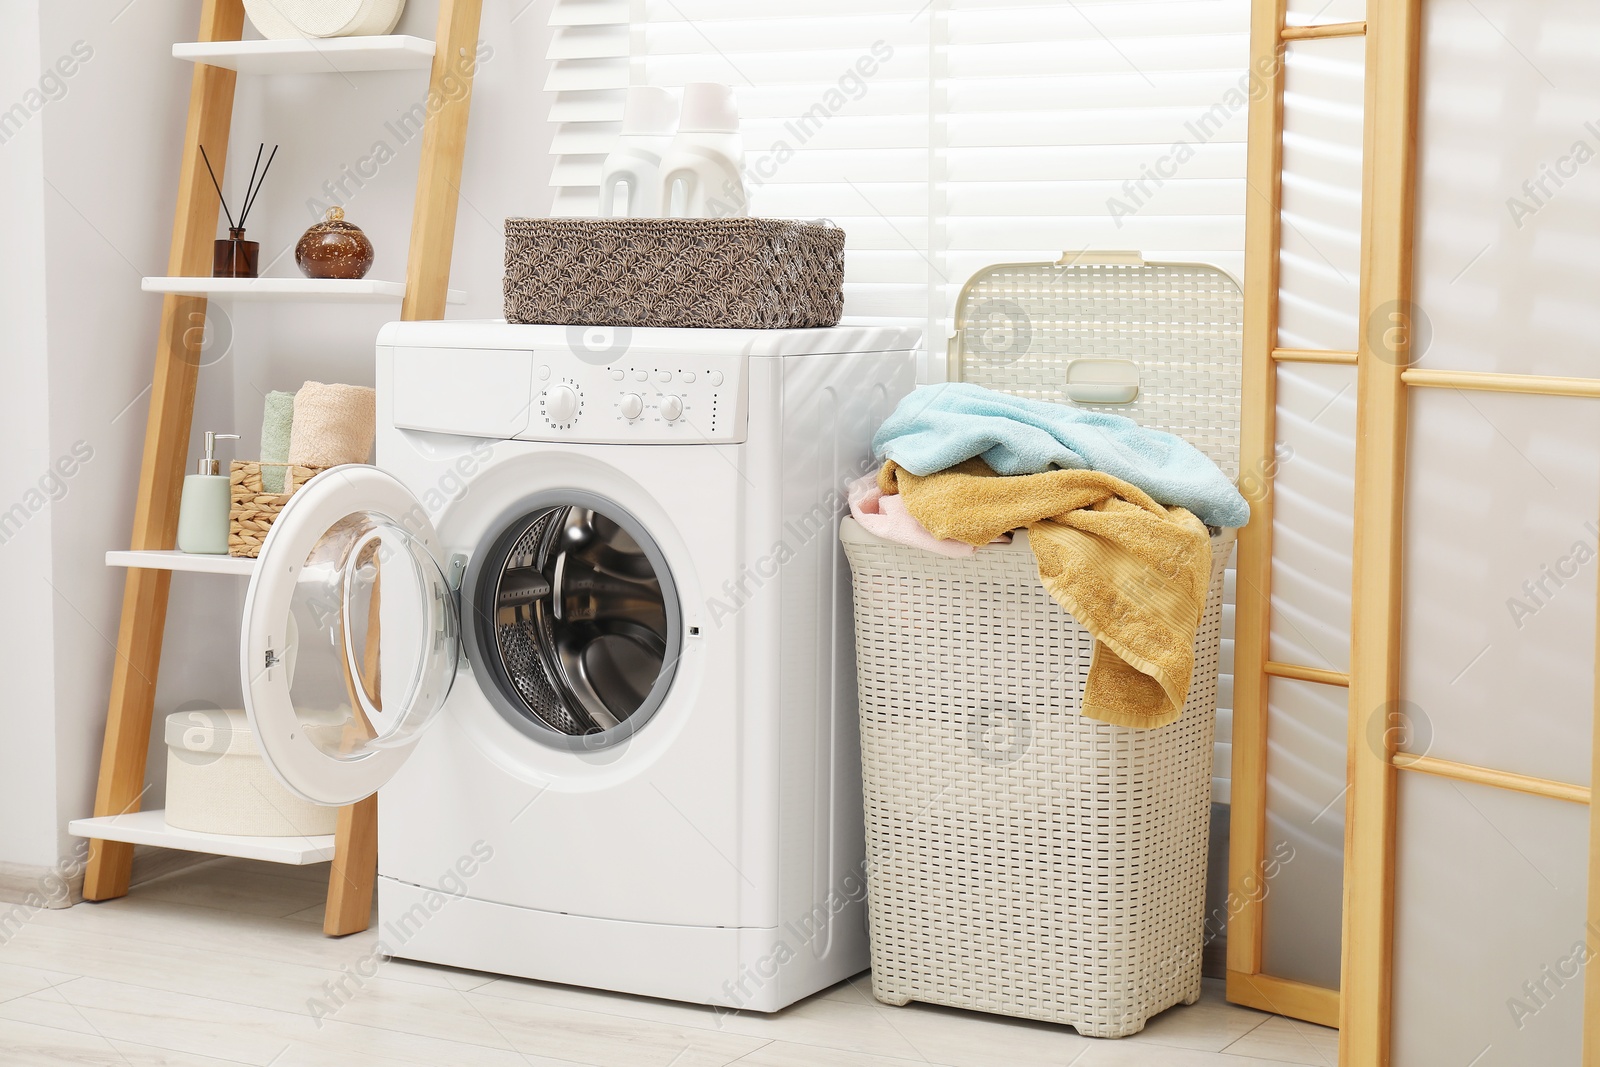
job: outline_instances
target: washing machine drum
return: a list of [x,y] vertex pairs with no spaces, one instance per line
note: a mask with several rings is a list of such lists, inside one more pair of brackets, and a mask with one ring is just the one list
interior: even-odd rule
[[655,712],[668,690],[680,650],[680,613],[676,592],[662,553],[639,523],[617,506],[602,502],[573,503],[569,501],[533,507],[505,526],[476,574],[473,607],[478,669],[488,674],[483,687],[490,698],[520,729],[548,741],[574,740],[565,747],[594,747],[627,738]]

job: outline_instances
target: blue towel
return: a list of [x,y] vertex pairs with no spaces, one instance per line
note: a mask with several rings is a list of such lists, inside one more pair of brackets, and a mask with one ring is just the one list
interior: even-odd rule
[[1213,461],[1176,435],[1143,428],[1127,417],[1017,397],[965,383],[949,383],[916,390],[903,399],[874,436],[874,451],[916,475],[929,475],[979,456],[999,475],[1037,474],[1053,468],[1097,470],[1129,482],[1163,505],[1184,507],[1210,526],[1238,528],[1250,518],[1249,505]]

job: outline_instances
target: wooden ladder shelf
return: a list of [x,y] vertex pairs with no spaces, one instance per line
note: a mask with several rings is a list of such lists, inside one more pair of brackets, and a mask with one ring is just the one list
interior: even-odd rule
[[[423,136],[401,317],[410,320],[442,318],[446,302],[482,0],[441,0],[430,77],[429,111]],[[172,570],[133,566],[127,572],[94,813],[98,820],[140,811]],[[196,394],[201,341],[192,324],[205,322],[207,297],[172,293],[164,296],[131,544],[133,551],[171,551],[174,546]],[[168,272],[173,277],[209,276],[219,205],[198,151],[203,143],[220,170],[226,158],[238,70],[197,61],[193,75]],[[336,936],[362,931],[369,926],[377,859],[377,808],[375,795],[339,811],[323,932]],[[83,897],[97,902],[126,895],[131,880],[134,841],[105,839],[74,827],[90,839]],[[204,0],[196,48],[210,59],[227,50],[203,46],[242,41],[245,16],[241,0]],[[198,840],[170,846],[207,852],[202,835],[185,835]]]

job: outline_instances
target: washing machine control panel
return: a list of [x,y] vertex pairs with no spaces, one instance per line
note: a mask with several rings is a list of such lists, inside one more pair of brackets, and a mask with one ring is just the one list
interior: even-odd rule
[[575,345],[546,348],[388,347],[389,361],[380,361],[380,388],[388,391],[394,425],[402,429],[490,438],[583,443],[736,443],[745,440],[749,358],[739,354],[631,349],[591,349]]
[[539,352],[532,352],[532,411],[526,429],[514,436],[526,440],[561,440],[596,443],[693,443],[736,442],[745,439],[745,357],[734,355],[700,355],[660,352],[626,352],[607,362],[600,362],[608,353]]

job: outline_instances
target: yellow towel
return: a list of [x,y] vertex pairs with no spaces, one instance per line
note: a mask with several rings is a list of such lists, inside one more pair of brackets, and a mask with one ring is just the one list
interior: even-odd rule
[[1132,727],[1158,727],[1175,721],[1181,713],[1192,677],[1194,640],[1208,592],[1211,566],[1210,541],[1206,527],[1185,508],[1165,508],[1136,487],[1099,471],[1057,470],[1031,475],[1000,477],[978,458],[929,476],[916,476],[888,460],[878,474],[884,494],[901,493],[908,511],[934,536],[983,545],[1009,531],[1026,526],[1044,588],[1097,639],[1081,712],[1097,720]]

